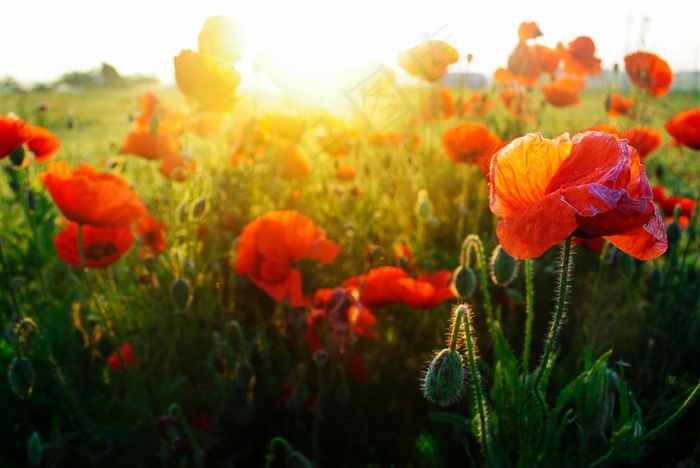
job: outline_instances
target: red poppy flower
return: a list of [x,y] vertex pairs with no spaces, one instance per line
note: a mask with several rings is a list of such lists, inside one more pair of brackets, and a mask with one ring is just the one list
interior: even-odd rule
[[[82,225],[82,237],[85,266],[89,268],[106,268],[112,265],[128,251],[132,245],[134,240],[133,234],[130,226],[116,227],[99,227],[88,225]],[[80,260],[78,232],[78,223],[70,222],[65,228],[54,237],[54,244],[60,258],[65,262],[75,268],[81,268]]]
[[578,93],[585,88],[585,82],[579,76],[573,75],[562,75],[555,80],[541,86],[541,90],[547,102],[557,107],[563,107],[578,104],[579,100]]
[[513,51],[509,56],[508,61],[508,70],[518,77],[523,77],[532,80],[538,81],[542,70],[535,48],[523,42],[519,42]]
[[400,53],[398,57],[398,64],[409,74],[420,77],[431,82],[439,80],[446,72],[448,66],[459,60],[459,54],[451,45],[439,40],[428,40],[410,49],[405,50]]
[[57,152],[60,146],[60,139],[43,127],[28,125],[24,120],[0,116],[0,160],[6,157],[24,145],[33,153],[37,162],[45,162],[52,158]]
[[150,249],[154,255],[166,249],[167,243],[164,237],[164,233],[169,229],[152,215],[147,215],[140,218],[136,226],[136,232],[141,239],[141,245],[146,248]]
[[177,139],[174,135],[165,133],[154,133],[149,130],[141,130],[138,129],[130,131],[122,145],[121,152],[138,156],[151,160],[158,159],[164,159],[170,153],[177,153],[179,150],[179,143]]
[[125,342],[120,347],[118,351],[121,357],[117,353],[117,351],[113,352],[107,359],[106,362],[109,369],[113,371],[118,372],[135,366],[137,362],[132,349],[129,343]]
[[241,80],[240,75],[233,66],[213,56],[188,50],[182,50],[179,55],[174,58],[175,76],[176,83],[181,92],[201,110],[216,111],[229,111],[234,102],[235,98],[234,94]]
[[360,302],[369,307],[387,307],[398,304],[403,304],[413,308],[429,308],[434,307],[444,301],[455,297],[453,292],[449,285],[452,275],[451,271],[441,270],[431,274],[420,275],[416,278],[411,277],[402,268],[387,266],[371,269],[367,274],[350,278],[342,284],[347,287],[354,287],[360,289]]
[[693,109],[681,112],[675,115],[665,123],[665,128],[672,137],[679,143],[695,150],[700,150],[700,108],[698,109]]
[[188,174],[195,172],[196,168],[196,161],[185,159],[185,153],[181,152],[173,152],[171,151],[164,154],[159,167],[158,170],[165,178],[178,182],[182,182],[186,179]]
[[311,166],[308,159],[302,150],[297,144],[283,142],[278,145],[277,152],[277,174],[284,179],[303,179],[307,178],[311,171]]
[[620,115],[630,115],[632,109],[633,103],[633,98],[626,98],[616,93],[614,93],[606,98],[605,104],[606,110],[609,117],[616,117]]
[[59,209],[66,218],[77,223],[106,227],[121,227],[129,225],[132,221],[146,214],[146,207],[136,194],[134,194],[125,180],[112,174],[97,171],[93,166],[81,162],[74,171],[68,163],[55,161],[48,164],[46,172],[38,174]]
[[520,87],[510,87],[502,88],[499,92],[499,100],[510,114],[516,116],[526,116],[529,103],[529,99],[527,95],[521,91]]
[[559,67],[559,64],[561,60],[561,55],[558,51],[542,45],[536,44],[532,46],[532,47],[540,67],[541,72],[552,75]]
[[518,36],[520,41],[524,41],[536,38],[543,35],[537,24],[534,22],[522,22],[518,29]]
[[325,232],[315,227],[311,219],[297,212],[290,211],[273,211],[249,223],[239,237],[235,269],[238,275],[245,275],[255,284],[277,301],[287,298],[293,307],[300,307],[306,303],[302,295],[300,272],[292,267],[292,262],[297,262],[305,258],[320,261],[325,264],[331,262],[339,254],[340,246],[325,238]]
[[662,134],[657,130],[651,127],[640,127],[628,129],[619,136],[628,140],[629,145],[635,148],[638,152],[641,160],[643,161],[660,146],[662,139]]
[[624,140],[604,132],[584,132],[571,138],[565,134],[553,140],[545,139],[537,132],[515,139],[492,158],[490,176],[490,207],[492,212],[503,219],[497,224],[497,236],[503,247],[511,256],[522,259],[538,257],[551,247],[572,235],[584,238],[604,237],[621,250],[641,260],[659,257],[667,248],[666,231],[661,217],[653,202],[652,191],[636,150]]
[[595,57],[595,45],[592,39],[586,36],[581,36],[570,42],[568,48],[565,48],[561,42],[557,46],[557,50],[564,62],[564,72],[569,74],[580,75],[589,75],[601,73],[601,60]]
[[488,165],[492,155],[506,144],[498,136],[494,134],[483,123],[469,122],[460,122],[459,124],[444,131],[442,137],[443,146],[447,154],[454,163],[459,164],[477,164],[481,167],[484,174],[488,174]]
[[674,196],[657,200],[665,216],[673,216],[676,206],[680,206],[680,215],[690,218],[694,216],[697,203],[689,198]]
[[626,70],[632,82],[639,87],[648,93],[655,96],[664,96],[669,91],[673,78],[673,73],[668,63],[655,54],[646,52],[639,51],[628,55],[624,58]]

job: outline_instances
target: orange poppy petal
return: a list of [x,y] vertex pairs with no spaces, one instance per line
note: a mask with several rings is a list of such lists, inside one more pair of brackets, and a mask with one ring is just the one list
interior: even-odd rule
[[664,127],[674,139],[683,145],[696,150],[700,150],[700,109],[693,109],[681,112],[675,115],[665,123]]
[[605,236],[605,238],[622,251],[640,260],[648,260],[661,256],[668,248],[667,235],[663,219],[658,212],[655,211],[650,221],[644,226],[623,234],[610,236]]
[[45,162],[55,156],[60,146],[60,142],[59,138],[45,128],[36,126],[27,126],[26,130],[28,134],[27,146],[34,154],[37,162]]

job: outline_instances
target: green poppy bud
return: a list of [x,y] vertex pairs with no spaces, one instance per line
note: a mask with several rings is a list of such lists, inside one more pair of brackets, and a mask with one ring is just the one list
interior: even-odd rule
[[647,279],[647,283],[650,289],[656,291],[660,290],[663,284],[664,280],[663,271],[659,266],[655,266],[649,275]]
[[519,261],[508,254],[499,243],[493,251],[490,262],[490,268],[491,278],[494,283],[498,285],[505,286],[509,285],[517,276]]
[[457,297],[465,299],[471,295],[476,288],[477,281],[475,272],[469,267],[458,266],[454,271],[450,285],[450,287]]
[[25,160],[25,150],[23,146],[21,146],[16,149],[10,153],[9,158],[11,162],[14,166],[21,167]]
[[669,245],[673,245],[677,244],[680,240],[682,232],[679,223],[673,220],[667,227],[667,239]]
[[191,217],[194,219],[199,217],[203,215],[208,211],[209,205],[208,201],[205,197],[201,197],[193,202],[191,210]]
[[170,297],[173,304],[177,310],[184,310],[188,305],[191,299],[191,287],[188,281],[184,279],[180,278],[174,281],[171,285],[170,292]]
[[8,370],[8,380],[13,393],[18,397],[22,399],[28,398],[32,394],[35,377],[34,370],[30,360],[23,356],[16,356],[12,361]]
[[27,445],[27,455],[28,461],[30,466],[41,466],[42,454],[43,448],[41,438],[38,432],[34,431],[28,440]]
[[464,385],[465,371],[462,357],[458,351],[445,348],[436,355],[430,364],[424,376],[422,383],[422,389],[425,396],[430,402],[436,403],[442,406],[448,406],[459,401],[461,398]]

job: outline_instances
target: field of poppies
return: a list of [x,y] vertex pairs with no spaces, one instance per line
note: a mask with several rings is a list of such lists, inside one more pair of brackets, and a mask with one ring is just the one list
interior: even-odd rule
[[[211,17],[198,35],[198,50],[184,50],[173,59],[176,86],[3,95],[0,104],[0,361],[7,373],[0,387],[0,466],[626,466],[691,467],[700,465],[700,230],[696,209],[700,193],[700,92],[672,92],[674,73],[661,55],[640,49],[623,57],[606,89],[586,89],[588,78],[602,72],[592,37],[563,38],[556,48],[544,46],[536,23],[523,23],[514,35],[514,49],[486,89],[444,86],[447,68],[470,63],[445,41],[429,40],[398,53],[396,65],[381,66],[345,91],[352,115],[290,103],[273,94],[239,91],[241,48],[223,39],[233,31],[228,17]],[[414,85],[397,79],[397,70],[410,75]]]

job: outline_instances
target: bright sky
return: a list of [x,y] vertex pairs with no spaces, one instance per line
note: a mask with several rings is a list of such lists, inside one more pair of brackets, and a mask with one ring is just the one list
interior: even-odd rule
[[240,23],[247,33],[246,53],[239,65],[245,87],[261,86],[261,78],[250,70],[250,62],[259,52],[279,58],[282,65],[292,62],[298,64],[286,70],[289,75],[304,74],[310,80],[330,79],[343,69],[356,69],[365,61],[383,62],[398,70],[396,55],[428,38],[445,40],[455,47],[462,57],[473,53],[472,71],[490,74],[498,67],[506,65],[507,57],[517,43],[517,27],[523,21],[536,21],[543,34],[538,43],[553,47],[560,41],[566,44],[581,35],[592,36],[605,69],[621,62],[625,54],[640,49],[654,52],[666,60],[675,71],[700,69],[700,2],[685,0],[615,0],[578,2],[512,1],[454,2],[441,0],[417,2],[355,1],[261,1],[208,0],[177,2],[119,0],[75,1],[3,0],[0,6],[0,77],[11,76],[22,82],[53,81],[65,72],[98,69],[103,61],[111,64],[123,75],[138,73],[157,76],[162,82],[171,83],[174,75],[172,59],[182,49],[197,49],[197,36],[205,18],[217,14],[228,15]]

